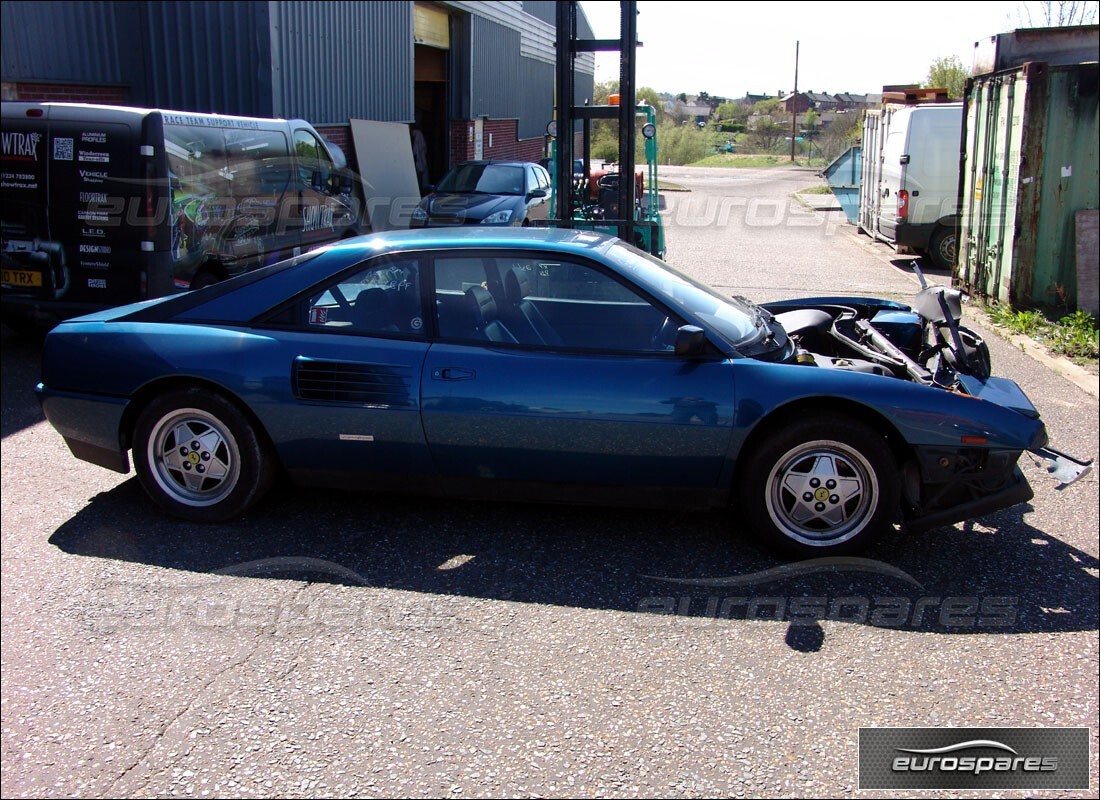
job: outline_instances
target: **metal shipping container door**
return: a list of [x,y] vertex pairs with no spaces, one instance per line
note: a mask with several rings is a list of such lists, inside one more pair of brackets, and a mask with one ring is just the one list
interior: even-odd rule
[[964,257],[959,262],[964,281],[980,293],[1005,302],[1009,300],[1016,226],[1020,141],[1023,128],[1020,122],[1023,86],[1017,87],[1016,75],[997,75],[985,81],[976,81],[968,102],[967,125],[972,132],[967,149],[969,163],[964,171],[965,185],[962,240],[966,243]]
[[865,115],[861,145],[862,157],[859,198],[858,223],[860,230],[874,238],[876,231],[876,223],[879,207],[879,190],[878,186],[881,173],[882,144],[884,140],[882,128],[883,114],[882,110],[869,110]]
[[967,163],[963,172],[961,254],[955,277],[974,292],[1014,305],[1072,308],[1076,302],[1075,243],[1075,212],[1098,207],[1097,64],[1085,64],[1055,67],[1033,62],[1019,69],[975,78],[968,87],[965,140]]

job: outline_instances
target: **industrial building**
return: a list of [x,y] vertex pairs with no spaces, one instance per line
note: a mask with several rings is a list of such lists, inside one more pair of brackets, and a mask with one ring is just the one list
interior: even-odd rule
[[[262,117],[303,118],[351,153],[350,119],[408,123],[420,127],[427,140],[430,179],[434,182],[454,163],[473,158],[537,159],[546,153],[545,129],[554,112],[555,48],[555,3],[551,0],[516,2],[311,2],[298,0],[174,3],[122,0],[75,2],[5,0],[2,6],[2,99],[104,103]],[[578,57],[577,103],[593,94],[594,56],[588,52]],[[577,34],[584,39],[593,37],[582,11]]]

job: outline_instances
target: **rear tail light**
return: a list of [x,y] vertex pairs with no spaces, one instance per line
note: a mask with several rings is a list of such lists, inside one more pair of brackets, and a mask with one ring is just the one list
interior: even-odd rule
[[903,223],[907,221],[908,210],[909,192],[906,190],[899,190],[897,193],[897,218],[898,222]]

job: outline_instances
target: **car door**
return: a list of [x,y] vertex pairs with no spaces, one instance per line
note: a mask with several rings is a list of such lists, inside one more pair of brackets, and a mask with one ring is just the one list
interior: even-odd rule
[[297,128],[293,133],[297,168],[296,194],[297,204],[297,222],[299,226],[303,251],[331,242],[354,223],[355,215],[349,197],[341,194],[339,186],[339,175],[325,147],[312,131]]
[[420,290],[421,260],[414,255],[375,258],[355,267],[275,311],[265,325],[278,331],[271,337],[279,349],[277,358],[286,388],[276,402],[257,409],[288,470],[305,483],[401,486],[434,473],[420,421],[420,374],[428,347]]
[[527,219],[531,221],[543,221],[549,219],[549,206],[550,184],[549,175],[541,166],[531,165],[526,168],[527,176]]
[[[659,331],[667,331],[666,311],[594,262],[548,255],[491,253],[436,256],[433,267],[437,336],[426,357],[421,386],[423,426],[437,470],[448,479],[466,483],[483,479],[603,487],[713,489],[719,484],[730,440],[734,395],[732,372],[724,358],[678,358]],[[554,319],[581,318],[585,324],[540,333],[538,325],[526,324],[517,304],[527,301],[526,311],[555,308]],[[523,282],[525,291],[509,291]]]

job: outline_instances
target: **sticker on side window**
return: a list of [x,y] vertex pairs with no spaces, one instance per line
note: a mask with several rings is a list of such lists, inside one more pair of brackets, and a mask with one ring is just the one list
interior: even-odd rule
[[309,323],[313,325],[326,325],[328,321],[328,309],[324,307],[312,307],[309,311]]

